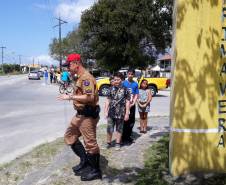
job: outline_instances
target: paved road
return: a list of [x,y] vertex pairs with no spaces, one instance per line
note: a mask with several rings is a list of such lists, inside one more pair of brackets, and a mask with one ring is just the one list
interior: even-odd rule
[[[71,118],[75,113],[71,106],[71,102],[64,102],[56,101],[56,97],[58,94],[58,87],[55,85],[44,85],[44,81],[27,80],[27,76],[13,76],[11,77],[0,77],[0,154],[0,163],[4,163],[9,161],[22,154],[27,152],[37,145],[50,141],[62,136]],[[151,116],[167,116],[169,113],[169,91],[161,91],[158,96],[154,97],[151,105],[152,109]],[[100,104],[103,111],[103,106],[105,99],[104,97],[100,97]],[[100,124],[106,123],[106,121],[103,117],[103,112],[102,110]],[[137,117],[139,116],[137,112]]]
[[7,84],[7,80],[3,79],[4,84],[0,86],[0,133],[0,163],[8,161],[15,158],[15,157],[32,149],[32,147],[36,146],[44,142],[53,140],[57,137],[62,136],[62,134],[65,129],[67,120],[66,120],[65,115],[70,105],[66,103],[58,102],[56,101],[57,91],[57,87],[52,85],[44,86],[42,81],[29,81],[25,76],[20,78],[20,80],[13,80],[13,78],[9,78]]

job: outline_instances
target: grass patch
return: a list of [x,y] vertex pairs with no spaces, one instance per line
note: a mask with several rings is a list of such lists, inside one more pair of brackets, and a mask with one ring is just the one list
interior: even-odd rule
[[136,184],[137,185],[165,185],[168,183],[167,182],[163,180],[163,171],[168,172],[168,167],[169,169],[168,162],[168,152],[169,140],[169,136],[168,134],[164,136],[159,140],[159,141],[154,144],[146,151],[145,155],[145,159],[147,159],[145,162],[145,167],[138,175],[138,180]]
[[14,160],[8,163],[4,164],[0,166],[0,176],[1,176],[0,180],[0,184],[15,185],[16,185],[21,181],[22,181],[27,174],[32,173],[33,170],[37,170],[47,166],[53,159],[57,154],[58,152],[62,150],[65,145],[63,139],[64,138],[60,138],[50,143],[43,144],[35,148],[30,152],[22,156],[21,156]]
[[[106,129],[107,128],[107,124],[102,124],[98,125],[98,127],[99,131],[101,129],[102,131],[102,129]],[[104,132],[105,131],[107,130],[104,130]]]
[[58,147],[60,147],[64,146],[64,143],[62,138],[60,139],[59,139],[51,143],[46,143],[41,145],[32,151],[32,157],[35,158],[43,158],[50,157],[56,155],[57,151],[58,151]]
[[[161,185],[182,184],[189,184],[210,185],[226,185],[226,174],[224,173],[212,173],[202,172],[192,173],[187,175],[183,175],[176,178],[175,177],[173,178],[169,173],[169,168],[168,164],[169,159],[168,156],[169,140],[169,136],[168,134],[164,136],[159,140],[159,141],[154,144],[146,151],[145,156],[146,161],[145,162],[145,167],[138,175],[138,179],[136,183],[136,185]],[[189,176],[195,177],[193,181],[189,181]],[[163,180],[167,177],[164,175],[167,175],[168,180]]]
[[226,178],[225,174],[218,174],[213,177],[207,180],[204,181],[205,185],[226,185]]
[[9,73],[3,73],[1,70],[0,72],[0,76],[4,76],[13,75],[19,75],[26,74],[18,71],[14,71]]

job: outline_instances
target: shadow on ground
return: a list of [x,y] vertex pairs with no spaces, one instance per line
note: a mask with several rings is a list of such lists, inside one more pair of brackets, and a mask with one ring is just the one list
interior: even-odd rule
[[138,174],[142,169],[136,167],[128,168],[119,169],[113,168],[109,166],[108,165],[108,161],[105,157],[101,155],[100,164],[101,162],[101,168],[103,172],[103,180],[107,182],[108,183],[118,182],[123,183],[127,183],[136,182],[136,180],[138,176]]

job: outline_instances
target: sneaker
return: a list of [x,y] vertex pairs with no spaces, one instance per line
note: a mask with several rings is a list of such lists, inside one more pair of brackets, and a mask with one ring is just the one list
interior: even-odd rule
[[118,143],[116,143],[115,147],[115,151],[116,149],[117,151],[121,149],[121,145]]
[[109,149],[111,147],[111,143],[107,143],[105,144],[100,148],[105,149]]

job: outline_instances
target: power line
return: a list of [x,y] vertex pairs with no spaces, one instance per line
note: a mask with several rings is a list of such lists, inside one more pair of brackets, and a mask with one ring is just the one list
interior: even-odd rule
[[59,44],[60,58],[59,65],[60,63],[60,71],[62,71],[62,56],[61,41],[61,25],[67,23],[67,22],[61,19],[59,15],[59,18],[55,18],[59,21],[58,25],[55,25],[54,28],[57,27],[59,27]]
[[3,46],[1,47],[0,47],[2,50],[2,72],[4,73],[3,61],[4,57],[4,49],[5,49],[7,48]]

